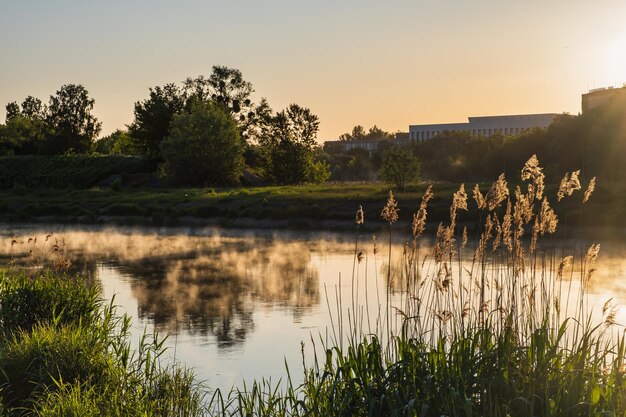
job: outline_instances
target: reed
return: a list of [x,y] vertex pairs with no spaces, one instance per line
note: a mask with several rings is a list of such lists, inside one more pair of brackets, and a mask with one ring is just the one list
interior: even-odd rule
[[[485,196],[475,187],[473,193],[480,215],[478,235],[473,244],[468,244],[466,227],[460,228],[459,212],[468,208],[464,185],[454,194],[448,223],[439,225],[432,253],[425,253],[420,241],[426,222],[427,202],[433,195],[429,187],[413,219],[412,228],[398,265],[393,265],[391,238],[380,272],[386,283],[399,283],[404,297],[398,305],[389,305],[389,297],[375,322],[382,324],[372,331],[367,311],[365,321],[358,319],[364,315],[354,301],[348,308],[348,329],[342,330],[331,342],[313,341],[313,366],[304,365],[304,383],[294,387],[290,378],[284,391],[257,384],[250,390],[232,392],[215,415],[370,416],[557,416],[622,415],[626,413],[626,391],[625,338],[615,325],[615,306],[607,302],[599,317],[593,317],[586,295],[599,251],[599,245],[592,245],[583,257],[577,258],[575,253],[560,255],[543,243],[545,237],[555,233],[559,221],[545,193],[543,171],[534,155],[522,169],[521,179],[527,183],[510,192],[502,174]],[[580,189],[578,172],[566,176],[556,198],[560,201]],[[381,215],[391,229],[398,217],[395,200],[391,194]],[[377,257],[356,242],[355,258]],[[334,315],[343,315],[343,306],[339,305]],[[345,346],[341,334],[349,335]]]

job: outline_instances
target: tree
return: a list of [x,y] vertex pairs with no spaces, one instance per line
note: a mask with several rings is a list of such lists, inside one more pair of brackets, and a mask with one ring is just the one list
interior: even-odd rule
[[412,154],[410,150],[396,146],[394,146],[383,153],[382,164],[379,174],[379,178],[396,186],[399,191],[404,191],[406,184],[412,181],[418,181],[420,173],[420,164],[416,157]]
[[185,98],[180,89],[174,84],[169,83],[162,87],[158,86],[150,89],[149,98],[141,102],[136,102],[134,108],[134,121],[129,127],[129,133],[141,153],[153,158],[160,158],[160,143],[167,137],[170,131],[170,126],[174,116],[182,111],[185,106]]
[[47,109],[40,99],[36,98],[32,96],[27,96],[24,100],[21,105],[21,114],[24,116],[32,119],[45,120],[47,116]]
[[346,133],[339,136],[339,140],[343,141],[360,140],[364,139],[366,135],[366,132],[364,127],[360,125],[356,125],[352,130],[351,133]]
[[240,70],[223,66],[213,66],[211,75],[208,77],[200,76],[194,79],[188,78],[183,83],[183,89],[185,96],[189,99],[195,98],[204,101],[213,101],[220,106],[230,115],[234,118],[238,125],[242,136],[246,141],[249,137],[249,131],[254,121],[254,105],[251,100],[250,97],[254,90],[251,83],[244,80],[243,76]]
[[361,125],[357,125],[352,129],[351,133],[345,133],[339,136],[339,140],[343,141],[364,140],[389,140],[393,139],[394,135],[379,128],[375,125],[366,132],[365,128]]
[[45,138],[50,135],[49,129],[46,123],[46,108],[39,99],[29,96],[22,102],[21,109],[17,102],[12,102],[6,105],[6,123],[5,127],[0,135],[1,148],[0,153],[5,154],[36,154],[40,152]]
[[207,185],[226,185],[238,183],[244,167],[243,154],[244,148],[237,125],[230,115],[222,108],[214,103],[200,100],[196,100],[190,105],[190,109],[175,116],[172,122],[170,133],[163,141],[161,145],[161,150],[165,163],[165,171],[168,177],[176,184],[194,185],[198,186]]
[[28,118],[18,114],[8,120],[6,124],[0,132],[0,154],[14,154],[19,155],[38,154],[45,138],[46,132],[46,126],[42,120]]
[[[62,153],[71,150],[79,153],[86,152],[90,149],[91,143],[101,130],[101,124],[92,113],[95,100],[89,97],[88,91],[81,84],[68,84],[62,86],[50,99],[46,116],[46,123],[52,131],[52,135],[45,149],[46,153]],[[37,111],[36,101],[32,111],[37,112],[41,110],[41,105]],[[31,107],[27,105],[27,109],[31,112]]]
[[266,161],[266,173],[274,182],[284,184],[299,184],[309,181],[313,182],[327,179],[328,165],[315,160],[316,137],[319,126],[319,118],[308,109],[295,104],[291,104],[288,108],[267,119],[260,140],[260,146],[264,150]]
[[21,112],[20,111],[19,105],[15,102],[10,102],[12,103],[8,103],[5,107],[6,111],[6,118],[5,116],[6,123],[10,122],[14,118],[19,116]]
[[107,154],[118,155],[140,155],[141,153],[127,131],[118,129],[109,135],[99,139],[93,143],[91,151],[95,153],[109,155]]

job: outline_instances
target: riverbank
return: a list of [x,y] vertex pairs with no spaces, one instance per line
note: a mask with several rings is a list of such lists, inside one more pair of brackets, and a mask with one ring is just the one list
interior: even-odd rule
[[[275,228],[330,230],[353,230],[355,210],[361,205],[365,211],[367,227],[375,230],[385,226],[380,220],[380,212],[389,192],[389,185],[378,183],[338,183],[323,185],[222,188],[172,188],[118,189],[114,187],[97,187],[83,190],[71,189],[35,189],[21,188],[0,191],[0,223],[67,223],[164,226],[212,226],[246,228]],[[583,205],[581,192],[555,206],[563,227],[626,227],[626,185],[604,186],[600,183],[590,201]],[[436,182],[433,186],[434,197],[429,204],[428,220],[435,226],[449,217],[449,206],[454,192],[458,190],[460,184]],[[421,184],[408,187],[405,192],[394,192],[399,204],[400,219],[405,221],[407,226],[418,207],[423,193],[430,184]],[[460,221],[475,222],[479,217],[475,202],[470,201],[467,212],[460,212]],[[556,195],[557,185],[547,185],[546,194]],[[490,184],[480,184],[481,191],[486,194]],[[466,192],[471,195],[471,185],[466,185]]]

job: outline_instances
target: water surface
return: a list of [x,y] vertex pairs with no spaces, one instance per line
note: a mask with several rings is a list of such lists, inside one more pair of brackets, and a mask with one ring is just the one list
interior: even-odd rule
[[[133,318],[133,333],[138,339],[144,330],[169,335],[165,360],[191,366],[208,386],[228,390],[232,385],[243,386],[243,381],[265,378],[275,382],[286,377],[285,362],[289,365],[294,381],[301,380],[303,348],[310,362],[314,348],[320,348],[322,342],[340,338],[338,332],[354,319],[353,311],[357,311],[357,323],[366,332],[377,333],[386,324],[377,319],[379,309],[391,304],[401,305],[403,283],[396,280],[387,281],[387,248],[378,247],[376,256],[370,235],[360,235],[357,251],[364,255],[361,263],[355,261],[355,234],[303,233],[208,229],[84,227],[24,225],[2,227],[0,249],[5,261],[36,268],[69,260],[74,270],[87,274],[100,282],[105,299],[111,299]],[[611,297],[616,305],[624,305],[626,300],[624,244],[614,241],[603,244],[602,254],[591,284],[591,306],[597,310]],[[569,252],[584,250],[584,244],[557,243],[558,251]],[[397,258],[402,256],[402,243],[396,243],[393,249]],[[625,322],[626,313],[618,311],[618,321]],[[431,250],[424,243],[423,257]]]

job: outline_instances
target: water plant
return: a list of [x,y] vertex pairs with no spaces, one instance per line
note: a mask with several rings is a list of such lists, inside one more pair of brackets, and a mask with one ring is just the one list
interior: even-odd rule
[[[594,314],[586,296],[600,245],[591,245],[583,257],[574,262],[575,253],[556,253],[545,236],[555,233],[559,219],[545,192],[544,175],[537,159],[534,155],[522,168],[521,179],[527,183],[510,191],[505,177],[501,175],[484,196],[476,186],[473,195],[481,220],[470,232],[460,216],[468,207],[468,198],[463,184],[453,196],[449,221],[438,226],[432,250],[420,244],[426,225],[427,206],[433,192],[428,188],[415,215],[402,256],[391,256],[391,237],[385,265],[379,270],[390,294],[398,290],[401,302],[393,304],[388,297],[372,331],[368,314],[353,301],[347,309],[349,320],[343,321],[343,306],[338,306],[334,322],[341,329],[332,332],[331,340],[318,340],[321,349],[313,348],[313,366],[304,361],[304,382],[294,387],[289,378],[283,391],[266,383],[253,385],[252,390],[234,390],[226,399],[216,394],[210,403],[214,415],[364,416],[556,416],[623,415],[626,411],[625,339],[615,325],[615,308],[608,302],[599,314]],[[577,172],[566,175],[556,197],[560,200],[581,189]],[[381,214],[391,230],[398,216],[392,193]],[[369,256],[376,258],[377,249],[368,250],[355,244],[355,263]],[[594,179],[581,199],[587,202],[593,190]],[[360,207],[355,218],[359,227],[365,219]],[[358,277],[353,276],[353,297],[357,297]],[[468,238],[468,233],[476,234],[473,245]]]

